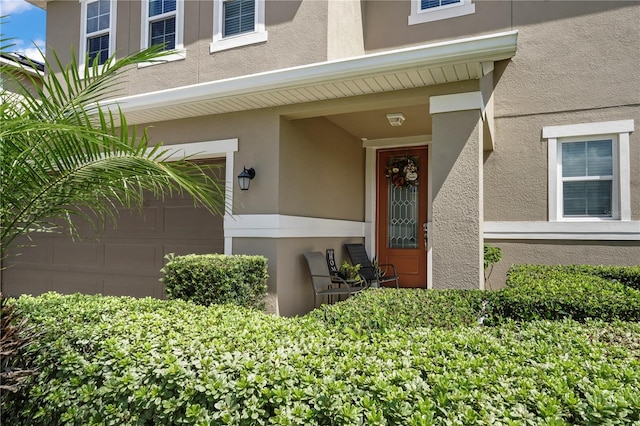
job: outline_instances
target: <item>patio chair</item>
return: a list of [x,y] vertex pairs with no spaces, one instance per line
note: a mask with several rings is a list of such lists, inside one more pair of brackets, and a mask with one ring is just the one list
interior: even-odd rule
[[[346,248],[352,264],[361,264],[360,274],[366,281],[369,286],[382,286],[385,284],[395,282],[395,287],[399,289],[399,278],[396,271],[395,265],[391,264],[379,264],[377,269],[374,267],[368,256],[365,248],[363,244],[345,244],[345,249]],[[381,269],[385,271],[384,275],[379,274]]]
[[314,308],[317,307],[317,296],[327,296],[329,297],[345,295],[348,297],[362,291],[368,287],[366,280],[359,281],[360,285],[351,284],[339,277],[330,275],[327,264],[326,259],[324,254],[320,252],[309,252],[304,254],[309,270],[311,277],[314,295]]

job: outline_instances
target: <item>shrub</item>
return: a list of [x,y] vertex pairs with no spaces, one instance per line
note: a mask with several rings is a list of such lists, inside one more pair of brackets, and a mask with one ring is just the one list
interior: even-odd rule
[[33,345],[29,352],[43,367],[29,390],[10,397],[3,409],[3,421],[11,425],[84,424],[222,425],[295,424],[323,425],[518,424],[631,424],[640,421],[640,323],[589,321],[583,324],[568,320],[556,322],[543,321],[487,327],[460,328],[410,327],[365,335],[328,329],[315,318],[279,318],[239,307],[215,305],[207,307],[181,301],[50,294],[40,297],[22,297],[17,303],[33,322],[46,331],[38,345]]
[[264,309],[267,289],[267,267],[266,258],[259,256],[210,254],[206,255],[167,256],[168,262],[162,270],[165,276],[161,279],[165,286],[166,295],[170,299],[180,299],[194,302],[205,306],[230,303],[240,306],[256,308],[260,310]]
[[592,275],[585,273],[599,269],[584,267],[561,267],[530,265],[521,265],[510,268],[507,281],[507,288],[496,293],[492,301],[494,314],[498,317],[523,320],[571,318],[581,320],[588,318],[596,318],[606,320],[618,319],[632,321],[640,321],[640,291],[634,289],[617,281],[610,281],[596,274]]
[[484,244],[484,268],[486,271],[489,267],[498,262],[502,259],[503,254],[501,249],[497,247],[491,246],[487,244]]
[[328,326],[341,329],[348,328],[358,332],[366,332],[421,327],[439,327],[450,328],[477,325],[486,312],[486,301],[491,294],[477,290],[448,290],[392,289],[383,288],[368,290],[337,304],[322,306],[308,315],[322,321]]
[[[509,275],[518,275],[519,279],[523,276],[539,277],[543,278],[549,274],[562,273],[573,274],[571,273],[597,276],[609,281],[621,283],[637,290],[640,290],[640,266],[621,266],[567,265],[515,265],[510,268]],[[511,284],[516,285],[515,281],[511,280]]]

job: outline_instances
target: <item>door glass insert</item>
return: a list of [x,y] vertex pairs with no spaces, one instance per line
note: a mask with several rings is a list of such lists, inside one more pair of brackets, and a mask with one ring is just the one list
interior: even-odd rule
[[418,245],[418,218],[419,196],[418,188],[419,178],[419,171],[418,156],[393,156],[388,159],[385,172],[388,183],[388,235],[387,248],[401,248],[416,249]]

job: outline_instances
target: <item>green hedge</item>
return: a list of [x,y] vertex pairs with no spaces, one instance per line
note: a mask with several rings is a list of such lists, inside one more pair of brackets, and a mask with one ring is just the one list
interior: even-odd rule
[[453,328],[460,326],[476,326],[487,314],[489,293],[477,290],[452,290],[390,289],[382,288],[364,292],[337,304],[323,305],[308,315],[322,321],[328,326],[343,329],[348,328],[357,332],[382,331],[396,328],[435,327]]
[[262,256],[232,255],[209,254],[203,255],[167,256],[168,262],[162,270],[164,274],[162,281],[165,285],[166,296],[170,299],[180,299],[194,302],[201,305],[222,304],[230,303],[240,306],[264,309],[267,289],[267,260]]
[[12,396],[3,407],[3,424],[22,425],[95,424],[118,425],[257,425],[262,424],[295,425],[365,425],[526,424],[630,424],[640,421],[640,323],[575,322],[570,320],[504,324],[498,327],[418,328],[395,329],[368,335],[338,332],[314,318],[285,319],[225,304],[207,307],[181,301],[50,294],[35,298],[26,296],[18,300],[18,306],[45,334],[26,356],[36,358],[41,369],[28,391]]
[[[596,318],[606,320],[618,319],[630,321],[640,321],[640,292],[625,283],[633,282],[632,273],[620,273],[626,268],[574,266],[517,265],[509,269],[506,288],[492,296],[493,312],[498,318],[504,317],[519,320],[572,318],[576,320],[583,320],[587,318]],[[624,285],[619,277],[627,277]],[[617,279],[605,278],[616,275]]]
[[[543,278],[550,274],[562,273],[567,274],[580,274],[597,276],[609,281],[621,283],[637,290],[640,290],[640,266],[615,266],[573,265],[515,265],[510,268],[509,275],[527,276]],[[511,279],[507,284],[514,285],[518,283]]]

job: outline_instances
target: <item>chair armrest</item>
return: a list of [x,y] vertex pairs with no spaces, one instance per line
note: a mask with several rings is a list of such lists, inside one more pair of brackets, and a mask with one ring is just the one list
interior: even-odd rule
[[337,276],[333,275],[320,275],[314,274],[316,275],[312,275],[312,277],[316,277],[329,278],[332,284],[336,284],[339,286],[338,287],[343,285],[347,287],[347,288],[351,288],[351,286],[343,279]]
[[397,276],[396,268],[394,264],[380,264],[377,266],[382,267],[391,267],[394,276]]

